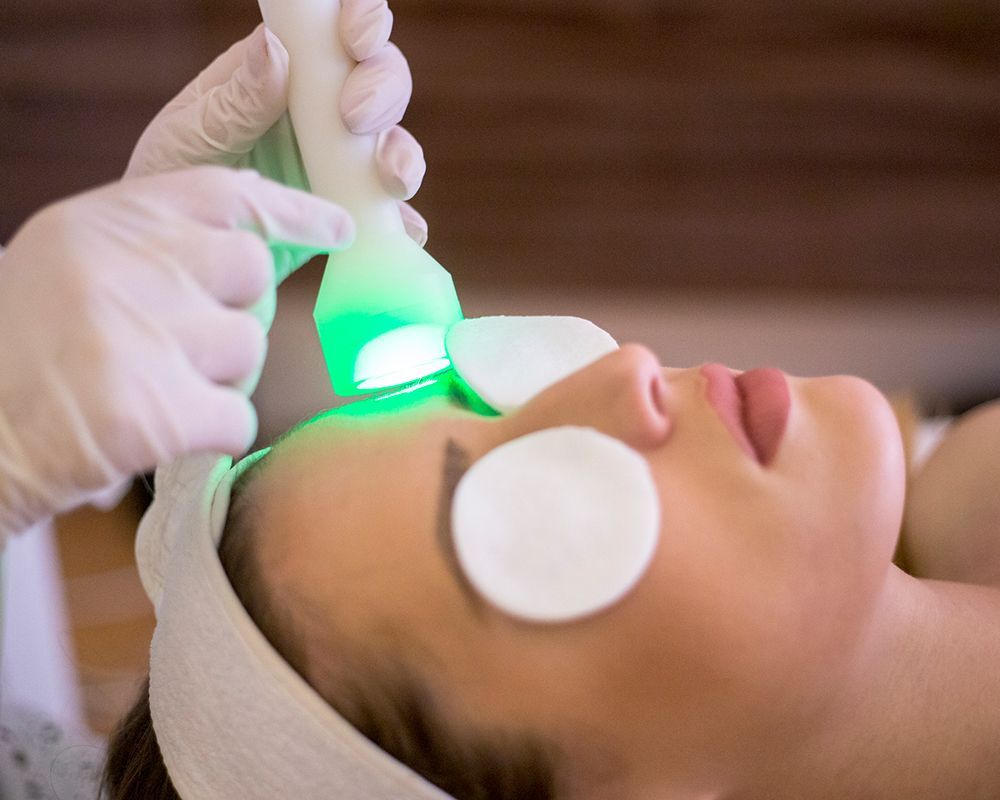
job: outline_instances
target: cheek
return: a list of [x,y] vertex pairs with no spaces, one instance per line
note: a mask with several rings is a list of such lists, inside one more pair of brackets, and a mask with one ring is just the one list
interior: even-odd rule
[[812,687],[849,658],[888,572],[901,518],[905,471],[898,428],[888,403],[870,384],[850,377],[806,382],[798,391],[799,408],[789,423],[788,444],[770,474],[729,472],[699,463],[693,454],[672,470],[665,462],[657,469],[663,502],[663,530],[655,561],[622,611],[634,615],[649,634],[642,650],[688,687],[698,685],[717,695],[722,686],[739,687],[745,696],[793,698],[797,688]]
[[787,558],[775,541],[766,539],[773,531],[763,518],[747,512],[746,503],[721,504],[690,484],[671,495],[673,500],[664,511],[664,528],[654,561],[633,593],[620,607],[622,630],[643,631],[643,635],[621,643],[629,663],[644,664],[645,674],[655,675],[661,692],[672,687],[671,702],[724,706],[723,697],[734,703],[738,697],[760,696],[759,688],[785,659],[790,627],[784,617],[791,604],[786,574]]
[[795,597],[788,580],[781,576],[780,558],[769,560],[762,552],[739,541],[749,530],[724,529],[717,520],[714,527],[690,531],[677,527],[665,533],[656,559],[634,593],[608,615],[609,628],[599,650],[611,659],[602,676],[635,720],[643,717],[700,746],[713,746],[729,735],[741,741],[762,735],[770,726],[779,723],[786,708],[800,706],[807,698],[814,668],[799,657],[803,640],[802,597]]

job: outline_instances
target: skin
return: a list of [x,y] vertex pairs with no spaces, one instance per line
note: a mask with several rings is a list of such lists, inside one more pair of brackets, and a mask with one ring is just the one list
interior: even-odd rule
[[[308,639],[308,678],[316,685],[336,678],[336,654],[322,628],[406,657],[445,700],[447,713],[461,721],[541,732],[559,742],[575,767],[566,780],[575,798],[719,798],[995,798],[1000,790],[998,689],[988,666],[1000,656],[1000,602],[991,588],[918,580],[891,564],[904,510],[905,467],[898,426],[885,399],[871,385],[854,377],[789,378],[792,410],[778,455],[766,468],[744,454],[705,399],[704,380],[697,370],[664,369],[646,348],[628,345],[543,392],[514,414],[488,419],[438,397],[385,417],[321,420],[292,435],[276,448],[260,485],[261,558],[266,575],[310,610],[316,635]],[[567,424],[590,426],[620,439],[647,459],[658,488],[664,529],[653,563],[634,590],[613,607],[587,619],[560,625],[533,625],[510,619],[481,600],[470,600],[438,544],[436,529],[446,445],[459,446],[471,463],[500,444],[537,430]]]

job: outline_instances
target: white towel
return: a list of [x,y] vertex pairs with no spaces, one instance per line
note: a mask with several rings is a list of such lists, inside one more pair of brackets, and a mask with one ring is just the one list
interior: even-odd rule
[[157,624],[151,648],[150,697],[153,725],[171,780],[185,800],[273,800],[279,798],[358,800],[450,800],[449,796],[371,743],[338,714],[280,657],[254,624],[236,596],[218,559],[217,548],[225,523],[233,479],[256,459],[252,455],[233,468],[231,459],[205,455],[186,458],[156,472],[156,499],[141,522],[137,544],[137,557],[144,586],[156,608]]

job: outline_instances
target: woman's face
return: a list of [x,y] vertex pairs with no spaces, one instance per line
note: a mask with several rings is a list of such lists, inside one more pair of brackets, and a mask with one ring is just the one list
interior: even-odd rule
[[[831,700],[853,666],[890,565],[902,514],[904,478],[902,447],[894,416],[882,395],[862,380],[850,377],[788,378],[792,406],[776,456],[764,467],[736,441],[706,397],[706,376],[698,369],[663,369],[650,351],[630,344],[553,386],[511,416],[481,417],[440,396],[384,417],[320,419],[277,446],[263,484],[260,522],[267,535],[260,551],[265,568],[309,601],[335,629],[358,640],[400,653],[430,681],[444,689],[456,713],[478,722],[525,727],[552,735],[572,751],[609,753],[615,769],[668,773],[679,780],[723,752],[731,760],[758,758],[768,742],[794,738]],[[461,578],[448,545],[448,517],[456,451],[468,465],[502,443],[541,429],[570,424],[588,426],[621,440],[647,459],[660,496],[662,531],[655,559],[634,590],[616,605],[590,618],[555,626],[513,620],[475,596]],[[309,663],[331,659],[318,632]]]

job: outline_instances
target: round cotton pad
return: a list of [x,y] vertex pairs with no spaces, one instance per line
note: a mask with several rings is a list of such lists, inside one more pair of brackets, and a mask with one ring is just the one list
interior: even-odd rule
[[533,433],[498,446],[472,465],[457,486],[452,509],[453,538],[458,561],[469,582],[490,603],[510,615],[534,622],[555,623],[578,619],[608,607],[625,596],[645,572],[657,547],[660,525],[658,494],[646,461],[625,443],[590,428],[566,426]]
[[565,316],[494,316],[462,320],[449,328],[445,343],[448,354],[457,373],[482,400],[500,413],[510,413],[546,388],[619,347],[608,333],[587,320]]

